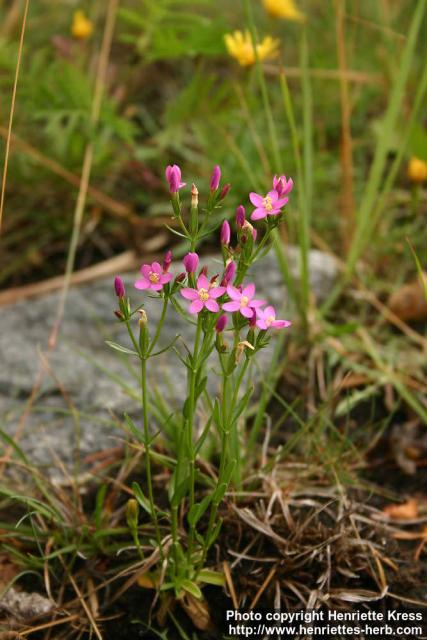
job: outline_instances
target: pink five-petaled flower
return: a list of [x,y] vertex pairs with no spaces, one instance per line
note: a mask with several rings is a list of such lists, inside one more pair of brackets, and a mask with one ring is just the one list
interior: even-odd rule
[[175,165],[168,165],[165,171],[166,180],[168,181],[170,193],[173,194],[177,193],[180,189],[187,184],[181,181],[181,170],[179,166],[174,164]]
[[166,283],[168,283],[173,277],[171,273],[165,273],[162,269],[161,265],[157,262],[153,262],[152,264],[146,264],[142,265],[141,270],[142,278],[135,282],[135,288],[142,290],[147,290],[160,291]]
[[292,322],[285,320],[276,320],[276,312],[273,306],[269,306],[264,309],[257,309],[257,319],[256,324],[260,329],[265,330],[272,328],[285,328],[290,326]]
[[263,300],[259,300],[253,299],[255,292],[255,284],[250,283],[240,290],[231,285],[227,285],[227,293],[231,300],[230,302],[227,302],[222,306],[223,310],[233,312],[240,312],[245,318],[251,318],[255,312],[257,308],[261,307],[266,302]]
[[225,287],[218,287],[212,286],[212,284],[204,274],[201,274],[197,280],[197,289],[191,288],[183,288],[180,292],[183,297],[192,301],[188,309],[190,313],[198,313],[205,308],[209,311],[216,313],[220,308],[216,300],[225,293],[226,289]]
[[293,186],[293,182],[292,178],[287,179],[285,175],[278,176],[274,176],[273,181],[273,187],[277,192],[279,196],[285,196],[289,194],[292,190]]
[[281,209],[288,201],[288,197],[280,198],[277,190],[272,190],[265,196],[252,192],[250,194],[250,202],[256,207],[251,216],[251,220],[259,220],[271,215],[278,215],[281,213]]

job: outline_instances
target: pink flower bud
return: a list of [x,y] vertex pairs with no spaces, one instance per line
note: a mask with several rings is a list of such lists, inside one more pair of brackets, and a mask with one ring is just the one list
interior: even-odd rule
[[171,194],[176,194],[186,183],[181,182],[181,168],[177,165],[169,165],[165,171],[166,180],[168,181],[169,185],[169,189]]
[[169,270],[172,260],[172,252],[169,250],[165,255],[165,256],[162,267],[163,267],[163,271],[166,272]]
[[278,177],[274,175],[273,182],[273,189],[277,191],[278,195],[282,197],[288,195],[292,191],[293,185],[293,181],[290,177],[288,181],[285,176],[283,175]]
[[227,324],[228,320],[227,316],[223,313],[218,319],[215,326],[215,330],[217,333],[221,333],[225,328]]
[[236,273],[237,267],[236,263],[235,262],[231,260],[227,265],[225,270],[224,272],[223,281],[221,282],[221,286],[226,286],[231,283],[233,282]]
[[245,221],[245,209],[243,205],[239,205],[236,210],[236,224],[238,227],[242,227],[244,225]]
[[210,184],[210,189],[211,191],[215,191],[218,189],[221,176],[221,170],[219,166],[220,165],[216,165],[213,170],[211,177]]
[[114,286],[116,295],[119,299],[125,297],[125,287],[122,279],[118,276],[116,276],[114,280]]
[[227,245],[230,243],[231,233],[229,222],[225,219],[221,227],[220,238],[221,244]]
[[228,183],[224,185],[221,191],[219,198],[219,200],[223,200],[227,195],[229,192],[231,188],[231,185]]
[[188,274],[193,273],[196,271],[199,263],[199,257],[197,253],[193,253],[189,252],[185,257],[184,256],[183,263]]

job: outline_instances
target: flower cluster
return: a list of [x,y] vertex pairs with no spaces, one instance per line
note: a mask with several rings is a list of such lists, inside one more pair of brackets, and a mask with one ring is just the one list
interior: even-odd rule
[[[140,290],[145,290],[165,295],[169,295],[178,291],[183,298],[189,301],[188,311],[192,314],[208,313],[217,314],[224,312],[242,316],[252,328],[256,326],[263,331],[273,328],[284,328],[290,326],[290,321],[276,319],[276,312],[273,306],[265,306],[267,301],[255,298],[255,283],[243,283],[244,273],[237,277],[238,267],[230,244],[232,232],[228,220],[223,221],[220,231],[220,239],[224,257],[224,270],[222,276],[216,275],[209,280],[206,267],[202,268],[196,278],[200,260],[198,254],[194,251],[187,253],[183,259],[185,272],[180,273],[172,284],[173,276],[169,270],[172,260],[172,255],[170,251],[166,254],[162,265],[156,261],[150,264],[143,264],[141,268],[141,278],[135,282],[135,287]],[[282,175],[273,177],[272,189],[264,196],[251,191],[249,198],[255,208],[251,215],[251,221],[257,221],[263,219],[277,218],[288,201],[288,197],[293,187],[293,181]],[[237,208],[235,219],[238,239],[240,245],[236,253],[241,252],[250,240],[253,245],[257,237],[257,231],[246,219],[245,208],[241,205]],[[177,164],[166,168],[166,177],[172,196],[185,185],[181,179],[181,171]],[[209,185],[211,194],[219,189],[221,174],[220,167],[216,166],[213,171]],[[123,283],[116,277],[115,286],[116,295],[121,299],[125,295]],[[218,333],[227,325],[227,316],[223,313],[218,319],[216,327]]]

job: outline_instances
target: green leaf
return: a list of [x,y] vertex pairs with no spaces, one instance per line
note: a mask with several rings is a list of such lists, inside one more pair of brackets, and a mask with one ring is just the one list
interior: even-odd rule
[[108,340],[106,340],[106,344],[115,350],[122,353],[129,355],[139,356],[139,354],[135,351],[122,346],[112,341]]
[[152,517],[152,513],[151,506],[149,500],[145,496],[140,486],[137,482],[132,482],[132,488],[133,492],[136,499],[142,508]]
[[206,569],[202,569],[197,576],[197,581],[217,586],[225,586],[225,579],[223,574],[212,570]]
[[233,425],[246,408],[253,392],[253,387],[250,387],[244,395],[240,400],[236,408],[233,413],[232,422]]
[[187,579],[183,579],[181,583],[182,589],[183,589],[189,593],[194,597],[199,600],[203,599],[203,595],[200,589],[197,584]]
[[190,525],[195,526],[201,517],[203,516],[212,500],[213,495],[209,494],[204,497],[200,503],[195,503],[192,507],[188,512],[187,519]]

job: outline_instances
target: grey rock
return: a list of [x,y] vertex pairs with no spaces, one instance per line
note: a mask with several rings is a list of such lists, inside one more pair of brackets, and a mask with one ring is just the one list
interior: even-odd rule
[[[125,436],[118,426],[124,410],[138,417],[137,360],[119,354],[104,344],[107,338],[128,346],[130,341],[122,324],[115,322],[112,312],[116,305],[111,278],[70,289],[57,348],[49,356],[49,368],[45,373],[40,392],[26,421],[20,445],[32,461],[51,468],[55,456],[69,464],[78,448],[82,457],[89,453],[114,446]],[[41,365],[40,351],[45,351],[58,300],[58,293],[0,308],[0,428],[10,435],[14,435]],[[279,308],[285,309],[284,317],[292,319],[292,311],[287,309],[287,293],[273,255],[269,254],[254,266],[252,277],[257,285],[257,293]],[[150,361],[151,384],[162,390],[169,399],[181,401],[185,393],[185,379],[178,358],[169,352]],[[333,286],[337,273],[334,260],[323,252],[310,251],[311,290],[318,301],[323,300]],[[178,333],[190,345],[192,329],[176,312],[170,312],[158,347],[166,346]],[[159,321],[161,301],[144,296],[146,312],[153,327]],[[289,247],[288,258],[291,271],[297,278],[299,270],[299,254],[295,248]],[[134,274],[123,277],[135,305],[142,299],[142,293],[133,289]],[[211,274],[221,271],[221,261],[211,258],[205,261]],[[267,365],[272,352],[270,347],[262,352],[261,366]],[[178,273],[182,267],[175,264],[174,272]]]

